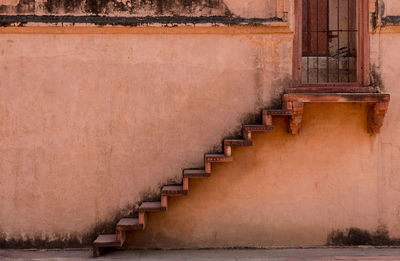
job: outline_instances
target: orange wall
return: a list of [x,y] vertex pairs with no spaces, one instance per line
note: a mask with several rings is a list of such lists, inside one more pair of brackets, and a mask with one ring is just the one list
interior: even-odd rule
[[[261,108],[274,105],[285,87],[289,86],[292,68],[292,35],[287,27],[264,28],[193,28],[189,29],[119,28],[11,28],[0,29],[0,232],[4,239],[29,239],[34,237],[64,240],[74,236],[81,238],[98,224],[112,221],[116,214],[126,214],[145,198],[158,196],[160,185],[174,181],[180,181],[182,168],[202,167],[203,154],[219,148],[223,138],[238,133],[243,122],[252,120]],[[400,237],[400,163],[400,139],[397,134],[400,121],[400,92],[397,87],[400,55],[395,51],[400,42],[397,26],[371,34],[371,62],[393,99],[381,135],[371,136],[366,133],[366,107],[355,104],[306,104],[303,128],[298,136],[286,134],[284,120],[275,120],[275,132],[255,135],[255,147],[233,149],[234,163],[216,166],[211,179],[193,182],[188,197],[172,199],[168,213],[151,214],[148,229],[139,236],[130,235],[129,242],[132,246],[173,248],[177,247],[272,246],[320,245],[325,243],[327,234],[333,230],[352,226],[373,230],[379,225],[386,225],[392,236]]]
[[124,208],[137,204],[146,194],[157,195],[160,185],[170,180],[180,180],[182,168],[202,166],[203,153],[218,148],[223,137],[239,130],[242,122],[277,98],[290,79],[292,34],[174,34],[166,35],[122,34],[4,34],[0,37],[0,160],[0,200],[0,231],[11,237],[61,234],[81,235],[92,230],[94,225],[111,219]]
[[380,175],[378,158],[381,138],[368,135],[366,131],[366,107],[359,104],[306,104],[302,130],[299,135],[294,136],[286,132],[287,123],[284,119],[274,121],[276,128],[272,133],[254,135],[254,147],[233,149],[233,163],[216,165],[210,179],[191,182],[189,197],[171,199],[167,212],[151,214],[145,231],[131,233],[130,242],[135,247],[181,248],[188,247],[244,247],[298,246],[321,245],[326,243],[327,236],[333,229],[345,229],[353,226],[374,231],[381,218],[380,208],[387,198],[381,198],[384,187],[379,187],[378,179]]

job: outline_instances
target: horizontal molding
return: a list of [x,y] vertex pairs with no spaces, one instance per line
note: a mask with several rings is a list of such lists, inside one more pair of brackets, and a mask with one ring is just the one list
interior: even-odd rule
[[382,21],[383,25],[387,26],[388,25],[400,25],[400,16],[389,16],[382,18]]
[[376,30],[369,32],[372,34],[376,33],[381,34],[400,34],[400,25],[395,25],[397,26],[391,25],[387,26],[387,25],[385,26],[380,26],[375,29]]
[[268,26],[217,26],[175,27],[149,26],[128,27],[118,26],[107,26],[103,27],[93,26],[27,26],[20,27],[16,26],[4,27],[0,27],[0,34],[229,34],[233,35],[248,34],[290,34],[294,33],[290,30],[287,23],[282,22],[278,24],[272,24]]

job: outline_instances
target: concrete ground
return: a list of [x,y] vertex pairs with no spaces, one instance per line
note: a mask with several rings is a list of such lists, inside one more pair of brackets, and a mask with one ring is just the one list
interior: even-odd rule
[[[363,248],[323,248],[301,249],[279,249],[265,250],[261,249],[243,250],[227,250],[223,249],[213,250],[171,250],[167,251],[155,250],[140,251],[136,250],[112,251],[96,259],[97,260],[113,260],[170,261],[252,261],[293,260],[400,260],[400,248],[383,248],[385,249],[367,247]],[[0,250],[0,260],[88,260],[92,259],[90,249],[82,250]]]

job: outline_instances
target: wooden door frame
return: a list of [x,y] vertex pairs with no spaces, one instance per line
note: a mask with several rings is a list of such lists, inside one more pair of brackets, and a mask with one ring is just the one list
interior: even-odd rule
[[369,78],[370,64],[369,60],[370,56],[369,21],[369,5],[368,0],[358,0],[357,7],[358,16],[357,17],[358,28],[357,55],[357,82],[351,83],[328,83],[306,84],[302,84],[302,21],[302,0],[295,0],[295,28],[293,48],[293,79],[292,88],[289,88],[288,92],[377,92],[374,87],[369,86]]

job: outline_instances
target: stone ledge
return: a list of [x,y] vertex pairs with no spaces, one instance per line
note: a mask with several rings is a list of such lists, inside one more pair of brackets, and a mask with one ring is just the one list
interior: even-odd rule
[[374,134],[379,133],[382,126],[383,126],[384,120],[390,101],[390,95],[381,93],[291,93],[283,95],[283,102],[285,108],[292,111],[292,115],[290,116],[289,131],[293,134],[298,134],[300,130],[304,108],[304,103],[318,103],[335,102],[340,103],[347,102],[368,103],[368,125],[367,127],[368,133]]

